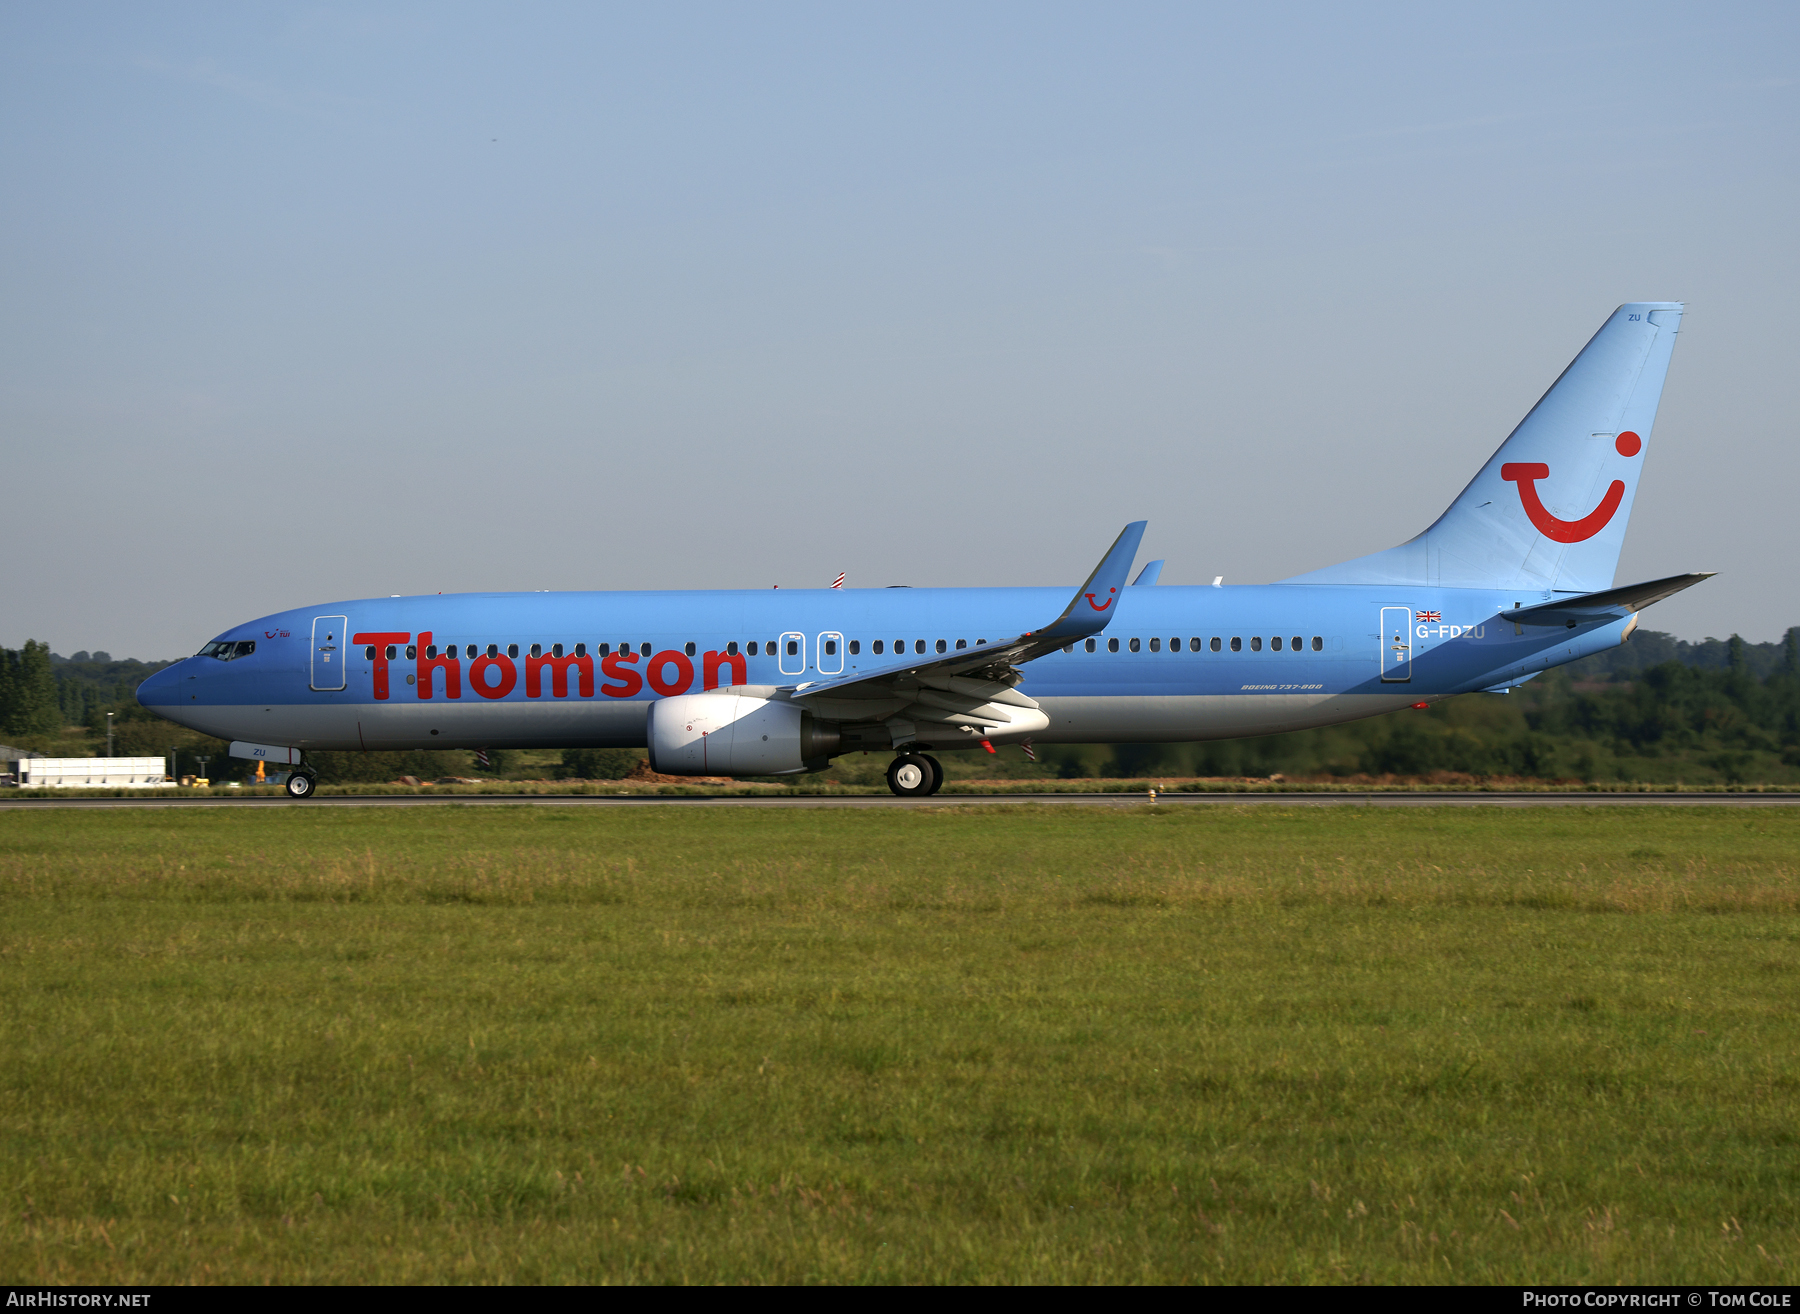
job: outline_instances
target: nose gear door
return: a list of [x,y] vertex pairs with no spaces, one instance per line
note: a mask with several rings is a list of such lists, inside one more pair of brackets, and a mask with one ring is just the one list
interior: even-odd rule
[[1381,609],[1381,681],[1386,682],[1410,682],[1412,613],[1409,607],[1386,607]]
[[310,688],[316,691],[339,691],[346,687],[345,641],[347,618],[343,616],[324,616],[315,618],[313,625],[310,674]]

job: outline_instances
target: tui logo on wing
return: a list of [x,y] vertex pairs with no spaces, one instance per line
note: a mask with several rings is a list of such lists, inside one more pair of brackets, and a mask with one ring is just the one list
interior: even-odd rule
[[[1549,478],[1549,466],[1541,462],[1503,463],[1500,473],[1502,480],[1517,483],[1522,506],[1531,522],[1541,533],[1554,541],[1565,543],[1581,542],[1592,538],[1608,525],[1622,502],[1626,489],[1623,481],[1614,479],[1594,511],[1577,520],[1567,521],[1556,517],[1544,506],[1536,487],[1536,480]],[[1617,435],[1614,448],[1624,457],[1634,457],[1641,451],[1642,443],[1637,433],[1626,431]]]

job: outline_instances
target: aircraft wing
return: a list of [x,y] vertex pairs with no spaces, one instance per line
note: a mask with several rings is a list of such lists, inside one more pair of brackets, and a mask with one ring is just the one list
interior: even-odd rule
[[1610,613],[1636,612],[1713,576],[1717,572],[1695,572],[1603,591],[1554,600],[1529,607],[1500,612],[1503,619],[1522,625],[1563,627],[1600,619]]
[[1037,703],[1014,690],[1023,679],[1016,667],[1105,629],[1114,615],[1147,521],[1128,524],[1060,615],[1047,625],[1005,641],[931,657],[898,657],[886,666],[862,669],[853,675],[784,687],[783,692],[822,716],[851,721],[887,720],[904,712],[907,720],[1001,729],[1028,712],[1036,716]]

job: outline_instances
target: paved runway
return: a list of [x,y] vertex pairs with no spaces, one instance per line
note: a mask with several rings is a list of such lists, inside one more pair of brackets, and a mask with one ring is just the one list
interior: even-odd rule
[[[951,807],[1033,803],[1070,806],[1130,807],[1148,805],[1147,794],[1060,794],[942,795],[927,799],[903,799],[891,796],[734,796],[522,795],[321,795],[301,802],[281,797],[202,798],[48,798],[0,800],[0,812],[38,809],[294,808],[483,806],[599,807],[890,808]],[[1516,807],[1574,806],[1783,807],[1800,805],[1800,794],[1600,793],[1259,793],[1169,793],[1158,793],[1156,806],[1483,806]]]

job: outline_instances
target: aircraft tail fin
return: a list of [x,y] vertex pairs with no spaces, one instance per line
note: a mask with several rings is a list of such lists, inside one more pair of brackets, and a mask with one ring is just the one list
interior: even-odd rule
[[1286,583],[1427,585],[1508,588],[1545,593],[1594,592],[1611,587],[1683,308],[1680,303],[1629,303],[1616,310],[1443,515],[1420,535],[1397,547],[1280,581]]

